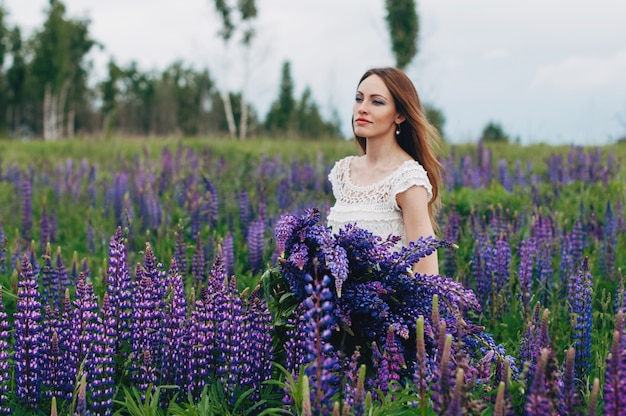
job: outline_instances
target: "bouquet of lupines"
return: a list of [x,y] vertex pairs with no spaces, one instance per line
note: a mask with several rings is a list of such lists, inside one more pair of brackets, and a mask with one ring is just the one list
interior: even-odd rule
[[[425,275],[413,272],[413,265],[439,248],[453,248],[454,244],[432,237],[422,238],[398,250],[394,249],[400,237],[390,236],[384,240],[354,225],[348,225],[339,230],[333,230],[318,223],[321,218],[319,210],[312,208],[306,210],[302,216],[283,215],[274,229],[278,253],[278,268],[280,275],[269,289],[274,300],[273,305],[277,325],[285,324],[285,354],[288,360],[296,335],[289,325],[297,326],[311,301],[311,283],[328,288],[324,299],[329,322],[334,323],[322,341],[329,340],[327,350],[339,351],[339,357],[358,357],[358,361],[342,368],[364,364],[368,367],[369,386],[385,390],[378,373],[384,368],[386,380],[425,382],[416,378],[416,373],[430,382],[440,377],[438,366],[446,337],[452,337],[450,357],[452,368],[462,367],[467,380],[477,383],[487,382],[491,372],[492,364],[504,362],[504,349],[495,344],[490,334],[484,333],[482,328],[472,324],[466,316],[468,310],[479,310],[480,306],[473,292],[464,288],[460,283],[442,275]],[[418,360],[416,324],[419,316],[423,317],[423,348],[427,356]],[[392,356],[397,365],[381,365],[381,357]],[[292,362],[290,370],[297,374]]]

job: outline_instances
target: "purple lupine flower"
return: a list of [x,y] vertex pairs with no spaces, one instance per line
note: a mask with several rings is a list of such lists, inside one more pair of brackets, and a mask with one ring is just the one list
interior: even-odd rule
[[571,415],[575,415],[575,410],[580,403],[577,387],[575,384],[575,371],[574,373],[575,355],[576,351],[572,346],[567,350],[563,368],[563,387],[562,391],[563,393],[562,398],[563,402],[560,404],[560,408],[564,409],[564,414]]
[[569,308],[568,312],[575,323],[572,334],[573,345],[576,351],[575,366],[575,378],[578,380],[584,380],[588,377],[591,365],[591,337],[593,313],[592,309],[593,293],[593,286],[592,277],[589,272],[588,257],[585,257],[578,273],[571,277],[568,286],[568,302]]
[[67,347],[67,341],[69,337],[69,323],[64,316],[60,316],[58,311],[49,306],[46,306],[46,318],[44,322],[44,332],[43,337],[46,341],[42,347],[42,384],[45,390],[44,395],[49,398],[54,397],[67,400],[71,399],[75,381],[69,365],[71,361]]
[[[84,366],[84,371],[88,378],[91,380],[94,363],[93,354],[93,348],[96,336],[102,332],[101,325],[98,318],[98,299],[94,292],[93,285],[86,281],[86,277],[84,273],[80,272],[75,294],[74,306],[70,329],[71,333],[71,342],[73,345],[69,348],[75,355],[73,361],[79,366]],[[79,368],[73,368],[74,375],[78,374]]]
[[272,335],[273,330],[272,319],[270,312],[265,302],[260,295],[260,291],[255,289],[246,301],[246,305],[245,324],[246,332],[243,337],[248,340],[248,347],[243,350],[243,358],[242,385],[254,389],[254,393],[251,396],[251,400],[260,399],[260,391],[263,383],[271,378],[273,366],[272,365],[273,358]]
[[7,268],[6,267],[6,256],[8,244],[8,239],[5,234],[1,223],[0,224],[0,274],[2,274],[6,273]]
[[202,178],[205,186],[205,198],[208,204],[207,211],[208,219],[208,223],[211,227],[215,228],[218,222],[219,208],[219,200],[218,191],[214,184],[207,178],[203,176]]
[[614,331],[611,350],[606,360],[604,392],[604,415],[619,415],[623,414],[626,407],[626,357],[623,346],[623,335],[618,330]]
[[31,265],[25,253],[22,257],[21,268],[19,275],[17,307],[14,315],[15,339],[14,350],[16,395],[21,404],[27,407],[36,409],[40,399],[41,385],[40,387],[41,369],[42,321],[40,295],[38,291],[38,286],[32,271]]
[[206,267],[204,253],[204,249],[201,242],[200,233],[197,233],[196,237],[196,241],[195,250],[192,259],[191,272],[193,277],[194,285],[198,287],[205,282],[206,278]]
[[249,196],[247,191],[244,190],[239,193],[239,227],[243,232],[245,237],[247,238],[248,229],[250,224],[251,217],[250,210],[250,205]]
[[377,378],[375,381],[376,388],[380,389],[385,394],[389,391],[389,383],[393,381],[399,381],[401,378],[401,371],[406,368],[406,364],[402,347],[395,339],[395,333],[392,324],[387,331],[387,338],[382,352],[380,352],[373,348],[374,356],[376,359],[374,363],[377,368]]
[[533,271],[535,247],[535,240],[532,238],[526,238],[521,241],[519,247],[519,262],[518,273],[520,285],[520,294],[523,316],[525,319],[530,315],[530,301],[532,294]]
[[186,393],[197,399],[200,395],[209,377],[213,377],[215,367],[215,363],[213,358],[216,353],[215,345],[216,331],[216,327],[215,316],[213,306],[208,298],[206,289],[203,289],[199,297],[200,299],[196,300],[190,317],[187,335],[185,339],[187,343],[188,359],[188,367],[186,370],[187,378],[185,388]]
[[548,349],[544,348],[541,351],[532,384],[529,393],[526,398],[525,410],[527,414],[546,415],[556,414],[552,402],[548,396],[548,392],[546,376],[546,366],[547,368],[550,353]]
[[[452,390],[454,387],[451,382],[451,373],[452,375],[454,370],[452,367],[451,354],[452,334],[446,334],[444,343],[439,356],[439,360],[433,372],[432,396],[433,408],[438,414],[441,414],[447,410],[450,403]],[[445,325],[445,321],[441,323]]]
[[232,405],[236,399],[237,390],[244,365],[243,360],[244,355],[242,346],[244,341],[243,336],[246,332],[244,328],[244,317],[242,301],[236,288],[234,275],[217,290],[208,293],[207,299],[214,310],[216,326],[216,353],[215,376],[224,387],[226,393]]
[[41,220],[40,225],[41,230],[40,247],[41,252],[45,252],[47,243],[48,244],[51,242],[50,237],[50,225],[49,218],[47,212],[47,207],[45,201],[42,204]]
[[446,412],[446,416],[463,416],[462,400],[464,395],[463,388],[464,390],[464,380],[465,376],[463,368],[458,368],[456,374],[456,380],[449,406]]
[[227,273],[230,275],[234,274],[235,268],[234,240],[231,232],[229,231],[224,238],[222,244],[222,248],[221,252],[224,263],[226,267]]
[[116,319],[114,315],[114,311],[109,300],[109,293],[104,293],[99,315],[100,323],[100,331],[95,334],[95,338],[93,344],[93,365],[91,366],[90,397],[91,395],[90,409],[98,414],[107,415],[111,415],[113,408],[113,401],[115,390],[115,362],[114,362],[116,342]]
[[55,265],[57,274],[57,278],[59,282],[59,297],[63,294],[66,288],[67,288],[72,284],[63,261],[61,253],[61,248],[58,246],[56,254],[56,260]]
[[248,260],[250,269],[254,273],[258,273],[263,267],[265,243],[264,238],[265,225],[263,221],[258,220],[251,223],[247,233]]
[[78,384],[78,388],[76,392],[76,405],[75,412],[72,416],[89,416],[90,412],[87,409],[87,389],[86,374],[82,374],[82,375]]
[[312,407],[318,415],[330,415],[333,407],[332,401],[333,395],[339,390],[339,378],[337,374],[339,367],[339,361],[330,340],[334,324],[331,312],[333,308],[332,293],[329,288],[332,280],[325,274],[319,281],[309,278],[309,283],[305,289],[309,295],[303,302],[305,308],[304,317],[306,324],[306,340],[305,344],[306,352],[305,362],[310,363],[305,370],[311,385],[310,394]]
[[[452,242],[456,242],[460,239],[461,217],[457,211],[452,208],[451,212],[448,212],[446,224],[444,231],[444,240]],[[456,275],[457,269],[456,257],[450,249],[445,252],[444,263],[444,274],[451,277]]]
[[186,276],[188,271],[187,254],[187,249],[186,244],[184,239],[183,228],[182,224],[178,226],[176,234],[176,242],[174,250],[174,257],[177,263],[179,272],[184,276]]
[[22,180],[21,192],[22,210],[22,218],[21,231],[22,239],[27,242],[30,242],[32,238],[31,234],[32,228],[32,204],[31,185],[31,181],[28,177],[23,177]]
[[131,346],[131,350],[135,359],[131,365],[131,380],[139,382],[141,381],[146,369],[142,367],[148,365],[141,360],[145,353],[148,352],[150,356],[149,366],[160,359],[161,341],[161,336],[162,308],[160,304],[158,282],[156,282],[148,275],[143,273],[143,269],[138,264],[136,279],[141,279],[135,282],[132,299]]
[[108,265],[106,276],[106,290],[109,298],[111,313],[115,320],[113,327],[113,337],[117,343],[115,348],[116,354],[119,354],[130,338],[130,325],[132,313],[132,279],[128,268],[127,259],[127,251],[122,234],[121,227],[117,227],[115,234],[110,239]]
[[42,303],[51,305],[55,308],[59,306],[60,287],[57,269],[53,265],[50,244],[47,242],[43,258],[43,264],[41,272],[41,278],[42,286],[41,284]]
[[10,335],[9,331],[10,327],[2,300],[3,287],[0,283],[0,415],[10,414],[11,410],[8,406],[8,399],[7,395],[9,387],[10,373],[9,369]]
[[187,335],[187,322],[186,318],[187,310],[183,278],[177,269],[176,259],[172,259],[168,274],[167,282],[168,292],[166,298],[163,329],[163,358],[162,375],[164,384],[172,384],[180,386],[184,386],[186,381],[187,356],[185,346],[185,338]]

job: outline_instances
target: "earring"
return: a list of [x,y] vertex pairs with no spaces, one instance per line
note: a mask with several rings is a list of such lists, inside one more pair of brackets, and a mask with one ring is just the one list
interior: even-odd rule
[[396,136],[400,135],[401,131],[400,124],[395,125],[397,126],[395,132]]

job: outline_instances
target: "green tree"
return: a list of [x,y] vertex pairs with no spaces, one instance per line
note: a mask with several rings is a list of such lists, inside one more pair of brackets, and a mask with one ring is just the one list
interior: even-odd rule
[[386,20],[390,35],[391,41],[391,48],[396,60],[396,66],[401,69],[405,69],[417,53],[417,45],[419,26],[419,21],[416,9],[416,2],[413,0],[386,0]]
[[1,116],[7,113],[7,97],[6,78],[3,69],[5,54],[7,49],[9,30],[5,23],[5,10],[0,3],[0,135],[5,129],[6,124],[5,122],[6,118]]
[[278,98],[271,106],[270,110],[266,118],[266,129],[272,133],[280,133],[284,134],[293,128],[292,124],[296,107],[296,102],[293,95],[294,85],[291,74],[290,63],[291,62],[287,61],[283,63],[281,74],[281,80]]
[[444,136],[444,126],[446,121],[445,116],[442,111],[438,108],[428,103],[424,103],[424,110],[429,121],[439,132],[443,139]]
[[74,111],[78,97],[84,98],[87,72],[86,68],[85,57],[95,43],[89,36],[88,31],[89,22],[81,20],[68,20],[65,15],[66,10],[64,4],[59,0],[50,0],[47,18],[41,31],[35,35],[33,47],[32,73],[40,89],[43,100],[43,134],[45,140],[53,140],[62,136],[65,120],[68,123],[66,127],[69,134],[73,135],[74,117]]
[[318,106],[313,100],[312,93],[309,87],[306,87],[297,106],[295,114],[295,120],[297,128],[297,133],[302,137],[311,138],[336,137],[340,137],[339,122],[325,122],[321,115]]
[[480,140],[484,142],[492,142],[509,143],[509,137],[504,131],[504,130],[500,124],[492,121],[490,121],[484,128],[481,134]]
[[24,57],[24,49],[20,29],[16,27],[10,32],[9,39],[9,50],[11,57],[11,65],[7,70],[6,76],[7,82],[7,118],[9,131],[13,134],[24,135],[25,132],[20,131],[23,125],[23,117],[25,110],[24,108],[26,100],[26,86],[27,66]]

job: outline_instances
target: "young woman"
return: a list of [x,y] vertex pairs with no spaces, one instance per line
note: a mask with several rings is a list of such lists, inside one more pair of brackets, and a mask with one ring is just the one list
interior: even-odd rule
[[[336,162],[329,175],[336,201],[328,215],[328,224],[336,232],[347,223],[353,223],[385,239],[391,234],[402,237],[401,244],[406,245],[422,236],[431,236],[438,230],[436,216],[440,204],[439,189],[443,168],[436,157],[434,148],[441,141],[438,132],[428,121],[414,85],[403,71],[393,68],[373,68],[364,74],[358,84],[353,111],[353,130],[362,155],[347,157]],[[438,274],[438,260],[436,252],[415,264],[414,271],[424,274]]]

